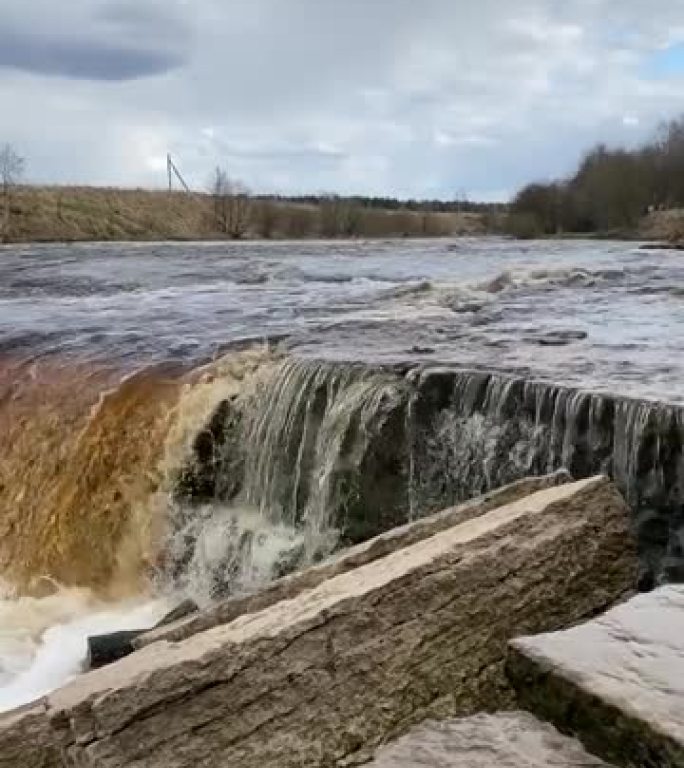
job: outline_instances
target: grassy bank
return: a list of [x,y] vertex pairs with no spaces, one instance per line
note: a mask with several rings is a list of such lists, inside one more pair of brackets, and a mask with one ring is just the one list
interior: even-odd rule
[[[207,194],[84,187],[25,187],[16,188],[12,194],[9,223],[5,226],[4,241],[9,242],[192,240],[230,238],[224,216],[218,215],[216,199]],[[385,210],[367,206],[352,199],[326,199],[317,203],[295,202],[264,198],[252,198],[244,206],[240,236],[246,238],[381,237],[428,237],[485,234],[487,215],[480,213],[429,211],[404,208]]]

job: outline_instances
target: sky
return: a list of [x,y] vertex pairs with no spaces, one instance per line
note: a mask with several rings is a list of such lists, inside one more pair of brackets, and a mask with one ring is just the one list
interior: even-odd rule
[[657,125],[684,112],[684,0],[329,0],[0,0],[0,143],[9,142],[26,158],[28,182],[163,187],[169,151],[192,187],[205,189],[216,164],[256,192],[365,194],[423,198],[506,200],[524,183],[569,175],[584,151],[598,141],[632,147],[652,136]]

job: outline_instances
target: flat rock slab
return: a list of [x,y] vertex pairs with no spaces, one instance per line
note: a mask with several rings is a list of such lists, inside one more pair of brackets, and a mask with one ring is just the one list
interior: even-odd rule
[[588,754],[579,742],[562,735],[552,726],[542,723],[529,713],[512,712],[492,715],[478,715],[470,718],[425,723],[397,741],[380,749],[367,768],[606,768],[607,764],[598,758]]
[[[176,643],[164,641],[153,644],[119,662],[84,675],[46,698],[47,716],[64,766],[86,768],[323,768],[356,764],[371,756],[373,748],[429,718],[457,717],[512,707],[515,697],[503,670],[509,638],[568,626],[611,605],[634,584],[638,562],[629,530],[629,510],[611,482],[601,477],[544,490],[466,521],[330,579],[289,599]],[[16,766],[33,768],[35,761]]]
[[523,705],[568,732],[576,733],[591,750],[618,764],[655,767],[684,766],[684,586],[671,585],[636,597],[594,620],[566,631],[518,639],[511,643],[508,670]]
[[539,491],[571,482],[572,478],[567,471],[562,470],[545,476],[525,478],[456,506],[400,526],[341,552],[336,556],[320,564],[277,580],[253,594],[234,596],[221,601],[206,610],[182,617],[177,621],[164,620],[159,626],[138,636],[132,644],[136,650],[160,640],[179,641],[216,626],[228,623],[245,614],[258,612],[285,599],[292,599],[302,592],[316,587],[331,578],[354,569],[487,513],[497,508],[511,504]]

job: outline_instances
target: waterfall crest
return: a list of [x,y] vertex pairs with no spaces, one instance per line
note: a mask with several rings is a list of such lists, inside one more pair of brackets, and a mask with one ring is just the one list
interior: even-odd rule
[[251,591],[261,583],[326,556],[338,548],[520,478],[566,468],[577,478],[603,472],[614,478],[633,509],[644,565],[644,583],[684,579],[684,410],[679,406],[581,391],[523,378],[451,368],[370,365],[295,358],[265,346],[232,353],[194,370],[149,369],[123,379],[110,371],[26,369],[21,388],[0,392],[0,421],[14,427],[6,446],[0,486],[0,565],[4,577],[19,594],[45,591],[46,579],[95,589],[100,594],[132,594],[146,588],[184,590],[201,602],[233,591]]
[[[247,588],[255,581],[276,576],[329,555],[340,544],[362,540],[404,520],[407,500],[406,447],[404,436],[405,411],[409,393],[407,383],[396,374],[363,366],[286,358],[262,365],[238,392],[221,402],[205,428],[196,436],[193,458],[178,472],[172,518],[171,569],[175,580],[185,581],[195,598],[224,589]],[[208,546],[208,538],[227,537],[232,542],[228,548]]]

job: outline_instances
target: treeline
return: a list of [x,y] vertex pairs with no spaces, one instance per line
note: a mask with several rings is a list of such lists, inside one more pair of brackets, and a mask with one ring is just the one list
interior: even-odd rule
[[384,237],[436,237],[460,234],[481,234],[484,230],[484,216],[479,213],[422,208],[411,208],[406,205],[387,208],[369,204],[366,199],[331,196],[323,197],[290,198],[261,196],[249,197],[246,193],[236,194],[213,194],[214,226],[219,233],[234,239],[254,237],[267,238],[327,238]]
[[475,202],[465,199],[456,199],[449,201],[435,199],[425,200],[408,199],[404,200],[391,197],[380,197],[356,196],[342,197],[335,195],[322,195],[313,195],[285,196],[279,195],[257,195],[255,199],[265,199],[283,203],[301,204],[315,206],[319,206],[326,203],[331,197],[342,199],[360,208],[391,211],[405,211],[455,213],[461,212],[485,214],[500,212],[506,208],[505,204]]
[[534,237],[564,233],[630,233],[636,230],[643,215],[649,211],[684,207],[684,117],[661,126],[653,140],[635,150],[611,149],[603,145],[598,145],[584,156],[576,173],[570,179],[549,183],[533,183],[523,188],[512,202],[506,226],[510,233],[520,237]]
[[424,201],[402,201],[392,198],[328,195],[287,196],[269,195],[252,195],[242,182],[230,178],[221,166],[215,168],[210,194],[213,205],[213,223],[217,232],[234,239],[252,237],[271,238],[278,237],[295,238],[414,237],[434,237],[458,234],[474,234],[482,232],[485,211],[494,210],[497,206],[462,202]]

